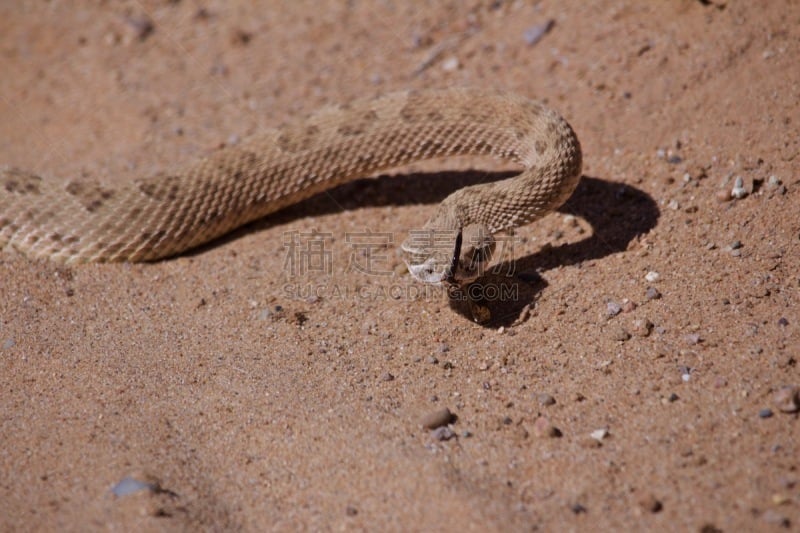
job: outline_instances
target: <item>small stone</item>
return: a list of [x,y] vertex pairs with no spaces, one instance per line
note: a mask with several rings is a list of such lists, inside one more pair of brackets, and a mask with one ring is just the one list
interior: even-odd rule
[[615,302],[611,301],[607,303],[606,312],[607,316],[612,317],[618,315],[622,310],[621,306]]
[[774,510],[771,509],[764,512],[761,517],[763,521],[768,522],[766,523],[777,525],[781,527],[787,528],[787,529],[791,527],[791,523],[790,519],[786,517]]
[[637,304],[636,303],[626,299],[623,301],[622,308],[622,312],[626,313],[630,313],[631,312],[637,308]]
[[396,377],[392,374],[388,372],[386,372],[381,376],[381,380],[385,382],[393,381],[395,378]]
[[536,437],[543,438],[552,438],[561,436],[561,432],[554,426],[550,423],[549,419],[543,416],[538,416],[533,425],[533,433]]
[[549,19],[541,24],[530,27],[524,31],[523,38],[527,45],[532,46],[539,42],[555,25],[555,19]]
[[800,387],[792,385],[782,387],[773,395],[773,401],[778,410],[785,413],[795,413],[800,411]]
[[358,509],[353,506],[347,506],[345,511],[347,516],[356,516],[358,513]]
[[659,280],[660,279],[660,275],[658,272],[654,271],[649,271],[645,276],[645,280],[651,283],[653,283]]
[[675,165],[680,163],[683,161],[681,157],[677,155],[672,155],[667,158],[667,163]]
[[728,189],[720,189],[716,191],[715,196],[716,200],[720,203],[724,203],[732,200],[731,193]]
[[747,196],[749,191],[744,187],[744,183],[742,177],[737,176],[735,180],[734,186],[731,191],[731,197],[737,199],[741,199]]
[[442,69],[445,71],[450,72],[454,71],[458,69],[460,65],[459,61],[457,57],[453,56],[445,60],[442,64]]
[[546,393],[542,393],[537,396],[538,403],[543,406],[550,406],[555,404],[556,402],[555,398],[551,395]]
[[440,353],[445,353],[449,352],[450,348],[448,344],[446,343],[440,343],[438,347],[439,354]]
[[640,337],[645,337],[649,336],[654,326],[653,323],[646,319],[635,319],[632,323],[632,330],[634,334]]
[[674,199],[671,199],[668,204],[668,208],[672,210],[678,210],[680,209],[680,205],[678,201]]
[[730,244],[730,249],[732,250],[736,250],[742,248],[742,242],[738,240],[735,241]]
[[667,400],[669,403],[673,403],[677,401],[679,398],[679,397],[676,393],[671,393],[667,398]]
[[587,512],[587,508],[580,503],[577,502],[570,505],[570,510],[575,514],[582,514]]
[[439,410],[428,413],[420,421],[421,425],[426,429],[435,429],[449,424],[455,419],[455,415],[447,407]]
[[427,363],[435,365],[439,363],[439,359],[434,356],[431,355],[427,357],[426,360]]
[[143,41],[152,34],[155,29],[155,26],[152,20],[146,15],[139,15],[126,18],[127,24],[131,27],[134,32],[135,36],[138,40]]
[[649,300],[653,300],[660,299],[662,295],[661,294],[656,288],[652,287],[648,287],[646,290],[646,298]]
[[605,439],[609,434],[608,430],[605,428],[601,428],[591,432],[590,435],[591,438],[597,441],[601,441]]
[[650,493],[639,500],[639,505],[646,511],[652,513],[656,513],[660,512],[663,508],[663,504]]
[[432,431],[431,435],[434,440],[441,441],[446,441],[456,437],[456,433],[450,428],[446,426],[442,426],[444,427],[439,427]]
[[789,325],[789,323],[787,319],[785,317],[781,317],[778,321],[778,325],[782,327],[785,327]]
[[696,345],[701,343],[703,339],[702,339],[700,335],[695,333],[691,333],[693,334],[688,334],[684,336],[684,341],[689,345]]
[[764,408],[759,411],[758,416],[763,419],[771,418],[773,416],[773,412],[772,410],[768,408]]
[[610,334],[611,339],[616,341],[623,342],[628,340],[632,337],[622,326],[617,326],[611,329]]
[[145,490],[153,493],[157,488],[157,484],[147,481],[141,481],[132,477],[126,476],[111,489],[113,494],[118,497],[126,496],[137,492]]

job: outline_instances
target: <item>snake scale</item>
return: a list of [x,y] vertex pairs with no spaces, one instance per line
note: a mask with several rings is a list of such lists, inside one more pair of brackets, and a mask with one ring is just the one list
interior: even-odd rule
[[581,177],[582,157],[579,141],[569,124],[555,111],[536,101],[506,93],[465,89],[407,91],[330,107],[276,129],[264,131],[239,144],[222,148],[206,157],[174,171],[137,179],[119,187],[81,178],[56,181],[14,167],[0,167],[0,248],[13,247],[30,257],[44,257],[63,263],[126,261],[151,261],[172,256],[207,242],[249,222],[335,186],[410,162],[456,155],[489,155],[515,162],[523,168],[520,174],[500,181],[470,186],[456,191],[442,201],[421,230],[451,235],[444,243],[409,238],[403,245],[411,274],[424,282],[469,281],[477,263],[488,261],[493,243],[490,235],[528,223],[559,207],[572,193]]

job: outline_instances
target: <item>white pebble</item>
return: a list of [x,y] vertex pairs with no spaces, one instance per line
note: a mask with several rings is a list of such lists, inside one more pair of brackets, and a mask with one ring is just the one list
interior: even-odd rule
[[737,176],[735,180],[734,186],[731,192],[731,196],[736,199],[741,199],[747,196],[748,192],[744,186],[743,177]]
[[443,70],[450,72],[458,69],[460,65],[458,58],[454,57],[450,57],[442,63]]
[[607,429],[603,428],[599,429],[598,429],[591,432],[590,437],[598,441],[602,441],[608,434],[609,433]]
[[658,272],[654,271],[649,271],[645,276],[646,281],[651,282],[655,282],[659,280],[660,279],[660,275]]

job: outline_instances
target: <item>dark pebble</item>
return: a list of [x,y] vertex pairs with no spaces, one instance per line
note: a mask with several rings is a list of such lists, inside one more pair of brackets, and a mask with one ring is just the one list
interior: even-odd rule
[[759,418],[765,419],[769,418],[773,416],[773,411],[768,408],[764,408],[766,409],[761,409],[758,414]]
[[784,327],[788,326],[789,322],[788,321],[785,317],[781,317],[778,321],[778,325],[782,327]]
[[579,503],[574,503],[570,506],[570,510],[575,514],[580,514],[585,513],[587,512],[587,508],[581,504]]
[[355,516],[358,514],[358,510],[353,506],[347,506],[346,509],[346,515],[349,516]]

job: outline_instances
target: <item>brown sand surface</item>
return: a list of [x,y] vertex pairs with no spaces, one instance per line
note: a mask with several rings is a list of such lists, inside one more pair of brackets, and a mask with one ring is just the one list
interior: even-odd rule
[[[109,2],[2,2],[0,11],[0,161],[59,180],[80,175],[121,183],[184,163],[328,103],[412,88],[463,86],[501,89],[544,100],[567,116],[584,145],[584,182],[561,212],[519,230],[502,274],[487,277],[484,286],[508,289],[502,299],[486,295],[489,324],[476,323],[465,306],[410,280],[395,249],[408,230],[420,226],[443,196],[465,184],[496,178],[505,168],[490,160],[465,160],[419,165],[319,195],[192,254],[156,263],[63,267],[6,250],[0,254],[0,530],[608,530],[753,531],[800,527],[800,420],[779,389],[800,383],[800,6],[792,0],[555,1],[296,1],[149,0]],[[303,262],[286,237],[316,230],[324,235],[324,265]],[[446,407],[457,415],[449,435],[420,427],[422,416]],[[394,241],[366,251],[355,238],[369,231],[390,234]],[[113,490],[126,477],[149,484],[149,488],[118,496]],[[736,201],[728,198],[738,176],[749,195]]]

